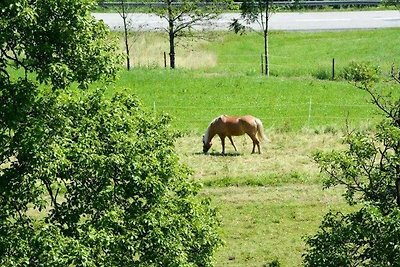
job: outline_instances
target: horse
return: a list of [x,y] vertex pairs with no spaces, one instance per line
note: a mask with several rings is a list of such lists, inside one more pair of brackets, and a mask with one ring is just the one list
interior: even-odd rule
[[235,117],[237,116],[233,116],[221,115],[213,120],[209,125],[203,137],[203,153],[206,154],[212,145],[212,140],[215,135],[217,135],[220,137],[222,146],[222,154],[225,154],[225,137],[228,137],[236,152],[237,149],[232,139],[232,136],[240,136],[246,134],[251,138],[253,142],[253,146],[252,153],[255,153],[255,147],[257,146],[259,155],[260,153],[261,155],[260,142],[267,139],[264,133],[264,129],[261,120],[250,115]]

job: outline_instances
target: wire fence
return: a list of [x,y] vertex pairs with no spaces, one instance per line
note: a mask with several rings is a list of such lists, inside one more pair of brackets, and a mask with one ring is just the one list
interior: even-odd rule
[[283,125],[291,125],[290,128],[297,129],[307,126],[313,127],[334,125],[344,125],[348,123],[353,123],[359,125],[368,125],[373,124],[384,118],[374,109],[372,104],[347,104],[321,103],[313,102],[311,97],[308,102],[292,104],[256,105],[220,106],[208,106],[207,108],[196,106],[182,106],[164,105],[153,102],[153,112],[156,113],[166,112],[172,115],[177,123],[188,128],[193,125],[195,129],[207,126],[213,118],[205,117],[205,115],[213,114],[217,116],[224,114],[229,115],[237,115],[252,114],[264,121],[267,127],[280,127]]

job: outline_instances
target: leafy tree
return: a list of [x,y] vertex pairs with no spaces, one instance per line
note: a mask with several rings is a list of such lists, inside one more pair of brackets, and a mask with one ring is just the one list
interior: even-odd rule
[[217,17],[222,11],[226,9],[231,1],[229,0],[213,0],[209,1],[199,0],[160,0],[158,5],[153,10],[158,16],[166,21],[168,25],[163,29],[167,32],[169,40],[169,46],[170,68],[174,69],[176,66],[175,57],[176,39],[183,37],[193,36],[193,27],[199,24],[207,22]]
[[400,0],[386,0],[382,2],[384,3],[383,4],[386,6],[391,7],[395,7],[396,9],[400,9]]
[[179,162],[173,147],[177,134],[170,129],[168,116],[153,117],[143,111],[136,97],[119,94],[106,98],[103,90],[88,89],[88,83],[99,80],[113,80],[120,62],[116,54],[116,46],[108,39],[108,31],[102,22],[97,22],[89,15],[92,1],[74,0],[0,1],[0,226],[0,266],[210,266],[213,252],[221,242],[215,230],[219,223],[208,201],[197,198],[198,186],[188,180],[190,171]]
[[[318,233],[314,236],[307,239],[308,248],[304,258],[305,266],[397,266],[400,258],[400,240],[398,239],[400,228],[400,125],[399,117],[400,109],[398,94],[393,94],[391,89],[385,89],[379,90],[375,83],[377,76],[377,69],[365,64],[354,64],[352,68],[347,70],[347,77],[353,81],[357,87],[369,93],[373,102],[386,117],[377,127],[374,133],[355,131],[347,134],[345,142],[349,148],[343,151],[335,151],[328,153],[317,153],[315,159],[320,165],[322,170],[328,174],[325,184],[326,187],[339,186],[344,186],[346,190],[344,196],[350,205],[358,204],[361,208],[357,211],[346,215],[341,213],[328,213],[325,217]],[[392,70],[392,80],[396,85],[400,83],[399,76]]]
[[[263,38],[264,44],[263,43],[264,51],[264,72],[266,76],[269,76],[270,67],[269,66],[269,20],[272,15],[274,11],[273,0],[246,0],[242,2],[240,7],[241,11],[241,16],[247,23],[251,23],[256,22],[259,24],[263,34]],[[242,33],[246,27],[241,24],[238,19],[234,19],[229,27],[236,32],[234,33]]]

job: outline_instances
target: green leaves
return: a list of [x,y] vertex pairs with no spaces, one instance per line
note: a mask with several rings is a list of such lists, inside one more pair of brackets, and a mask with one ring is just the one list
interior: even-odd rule
[[[0,232],[0,266],[210,266],[212,254],[221,242],[217,233],[218,224],[214,209],[197,197],[198,188],[189,178],[190,170],[180,164],[174,149],[177,133],[170,129],[168,115],[156,117],[143,111],[137,98],[121,93],[105,99],[103,90],[88,89],[88,84],[94,81],[113,79],[119,67],[115,44],[108,36],[108,31],[103,23],[95,21],[89,14],[89,8],[93,1],[85,0],[17,1],[0,1]],[[86,90],[71,89],[73,83]]]
[[[53,239],[63,243],[61,247],[48,247],[42,248],[63,257],[47,266],[61,266],[68,260],[79,258],[89,266],[120,266],[124,265],[145,266],[155,264],[185,266],[200,265],[209,267],[214,249],[221,243],[216,231],[218,224],[214,211],[209,205],[196,197],[198,189],[188,178],[190,172],[185,166],[181,166],[174,151],[174,141],[177,135],[168,128],[169,118],[164,116],[157,118],[142,112],[136,98],[120,94],[109,100],[104,98],[101,90],[80,92],[67,90],[55,97],[43,97],[37,104],[37,114],[12,136],[9,146],[14,149],[17,165],[5,169],[1,177],[4,186],[0,187],[1,204],[10,214],[1,218],[4,229],[12,230],[15,225],[13,218],[18,218],[31,227],[33,235],[41,235],[37,225],[54,228]],[[48,210],[33,217],[24,214],[43,208]],[[31,260],[29,253],[39,253],[33,245],[24,255]],[[11,245],[5,238],[0,245],[11,250]],[[84,255],[77,256],[75,250],[64,250],[74,246]],[[18,136],[20,148],[13,146]],[[29,239],[17,239],[18,242],[30,242]],[[1,258],[7,258],[4,253]]]
[[343,74],[345,79],[352,82],[356,84],[361,83],[363,87],[369,87],[371,86],[379,80],[380,76],[380,68],[377,66],[372,65],[371,63],[365,62],[360,63],[358,62],[352,62],[349,66],[344,69],[344,74]]
[[399,219],[400,191],[400,131],[398,118],[399,110],[398,100],[393,100],[391,94],[387,95],[377,93],[372,87],[377,80],[378,69],[362,64],[356,64],[347,72],[348,78],[356,83],[361,83],[360,87],[368,92],[379,109],[384,112],[387,118],[379,124],[373,133],[357,131],[348,134],[345,140],[346,149],[342,151],[334,151],[330,153],[316,153],[315,160],[321,165],[321,170],[327,174],[324,186],[329,187],[338,185],[344,186],[346,190],[344,195],[349,204],[358,204],[361,208],[357,211],[346,215],[329,213],[325,216],[318,233],[306,240],[308,247],[304,258],[306,266],[397,266],[400,258],[400,243],[398,237],[400,229]]
[[326,215],[320,227],[319,231],[315,236],[307,238],[307,244],[310,246],[304,256],[305,262],[305,266],[385,266],[396,265],[400,258],[400,243],[398,239],[400,229],[399,216],[399,212],[396,210],[388,214],[383,214],[376,208],[369,206],[365,206],[358,211],[347,215],[330,213]]
[[33,4],[23,0],[19,0],[11,4],[3,1],[0,5],[0,28],[1,58],[9,60],[1,60],[0,73],[8,73],[7,66],[23,70],[26,79],[28,74],[34,72],[37,80],[41,83],[49,84],[55,89],[65,88],[74,82],[78,82],[82,87],[86,87],[88,83],[101,79],[113,79],[118,68],[119,58],[116,54],[117,48],[116,43],[108,38],[108,30],[102,22],[97,22],[90,14],[90,8],[94,2],[77,0],[49,1],[40,0]]

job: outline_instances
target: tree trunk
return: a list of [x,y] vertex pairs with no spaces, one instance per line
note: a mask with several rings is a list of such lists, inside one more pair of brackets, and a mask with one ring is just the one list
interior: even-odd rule
[[170,1],[168,1],[168,21],[169,45],[170,66],[171,69],[175,69],[175,34],[174,23],[172,6],[172,2]]
[[173,31],[173,30],[170,29],[169,36],[169,46],[170,67],[171,69],[175,69],[175,43],[174,41],[175,35]]
[[264,47],[265,63],[265,75],[268,76],[269,76],[269,56],[268,52],[269,54],[268,47],[268,33],[267,29],[264,33]]
[[125,39],[126,55],[126,63],[127,69],[129,72],[130,68],[130,53],[128,39],[128,35],[126,23],[125,18],[124,19],[124,25]]
[[269,22],[269,0],[266,1],[265,12],[265,20],[264,39],[264,46],[265,64],[265,74],[268,78],[269,74],[269,44],[268,40]]
[[127,15],[125,7],[125,1],[123,0],[121,1],[122,9],[122,13],[121,15],[123,20],[124,30],[124,37],[126,53],[126,65],[128,72],[130,69],[130,53],[128,39],[128,32],[126,20],[127,20]]

